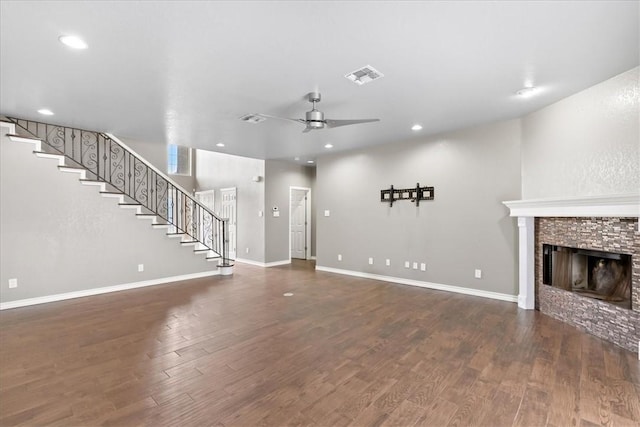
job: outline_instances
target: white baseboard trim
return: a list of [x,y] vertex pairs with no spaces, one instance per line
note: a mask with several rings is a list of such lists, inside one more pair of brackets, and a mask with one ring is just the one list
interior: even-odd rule
[[236,258],[235,261],[241,263],[267,268],[277,266],[291,264],[291,260],[285,260],[267,263],[240,258]]
[[182,275],[142,281],[112,286],[96,288],[85,290],[25,299],[7,302],[0,302],[0,310],[16,308],[58,301],[102,294],[144,287],[158,285],[173,282],[199,278],[218,275],[221,273],[217,270]]
[[310,260],[316,260],[317,259],[316,256],[312,256],[311,255]]
[[321,266],[316,266],[316,270],[376,280],[384,281],[401,284],[426,288],[440,290],[457,293],[517,303],[518,299],[517,295],[512,295],[474,289],[415,280],[354,271]]

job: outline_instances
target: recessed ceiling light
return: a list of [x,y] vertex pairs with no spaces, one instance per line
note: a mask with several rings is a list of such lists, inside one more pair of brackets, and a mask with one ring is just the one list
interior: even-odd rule
[[217,143],[216,146],[219,147],[223,147],[226,145],[223,143]]
[[51,110],[47,109],[40,109],[37,111],[39,114],[46,115],[54,115],[54,114]]
[[67,46],[72,48],[75,49],[85,49],[88,47],[87,43],[78,37],[74,36],[66,35],[59,37],[59,41]]
[[326,143],[324,147],[328,149],[333,148],[333,145],[329,143],[327,145]]
[[540,88],[532,86],[528,86],[530,87],[525,87],[517,91],[516,94],[520,97],[524,98],[528,98],[533,96],[540,92]]
[[411,130],[416,131],[423,129],[421,128],[423,127],[419,124],[414,124],[411,129]]
[[307,162],[308,164],[312,164],[315,162],[312,160],[308,160]]
[[299,161],[301,159],[299,157],[295,157],[294,159],[295,161]]

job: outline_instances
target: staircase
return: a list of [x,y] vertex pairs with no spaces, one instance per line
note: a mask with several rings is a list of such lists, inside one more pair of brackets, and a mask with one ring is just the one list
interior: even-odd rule
[[206,254],[206,261],[217,262],[221,274],[232,274],[232,263],[228,256],[228,227],[227,220],[220,218],[192,197],[186,191],[112,135],[15,118],[6,117],[2,120],[15,125],[16,133],[8,136],[13,142],[25,142],[34,144],[34,154],[39,157],[57,159],[60,172],[77,173],[82,184],[98,186],[101,196],[116,199],[121,208],[133,210],[137,218],[150,221],[152,227],[166,229],[167,237],[174,238],[183,246],[192,246],[195,254]]

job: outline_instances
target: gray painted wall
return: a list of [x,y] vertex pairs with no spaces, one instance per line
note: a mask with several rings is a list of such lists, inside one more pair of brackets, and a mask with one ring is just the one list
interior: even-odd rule
[[[317,264],[321,266],[464,287],[513,295],[517,294],[517,230],[516,221],[501,202],[520,198],[520,120],[513,120],[441,135],[415,142],[391,144],[371,149],[333,155],[320,158],[317,163],[316,201],[317,205]],[[408,201],[399,201],[392,207],[380,201],[380,191],[392,185],[396,188],[414,187],[418,183],[435,187],[435,200],[422,202],[419,207]],[[427,263],[427,272],[404,268],[404,261]],[[482,269],[483,279],[474,279],[474,269]],[[374,265],[368,265],[368,257],[374,257]],[[391,266],[385,266],[385,258],[391,259]],[[330,217],[324,217],[324,209],[330,211]],[[338,253],[344,257],[341,262],[337,260]]]
[[552,197],[606,195],[635,192],[640,189],[640,102],[639,69],[637,67],[523,118],[522,173],[522,199],[531,199]]
[[[196,150],[195,159],[197,173],[196,180],[196,187],[197,191],[212,190],[217,190],[215,194],[216,211],[220,210],[220,188],[237,187],[237,258],[245,259],[258,262],[265,262],[265,216],[260,217],[259,212],[265,210],[265,169],[264,160],[260,160],[230,155],[203,150]],[[252,176],[259,176],[263,179],[259,182],[252,182]],[[249,254],[245,251],[249,247]]]
[[[80,185],[78,175],[58,172],[56,161],[38,158],[32,154],[33,145],[10,142],[4,135],[6,128],[2,127],[3,132],[0,138],[0,301],[5,302],[142,281],[208,271],[216,268],[201,255],[193,255],[192,248],[182,247],[174,240],[167,238],[164,230],[153,230],[149,221],[136,219],[133,211],[119,208],[116,199],[106,199],[99,196],[97,187]],[[18,278],[18,288],[8,289],[8,278]],[[137,264],[144,264],[145,272],[137,272]]]
[[[314,169],[289,162],[278,160],[266,160],[265,172],[265,207],[266,211],[265,224],[266,250],[266,263],[290,260],[289,243],[289,226],[290,186],[312,188],[311,200],[313,205],[315,196],[314,187]],[[312,215],[312,239],[311,254],[315,254],[315,233],[313,229],[316,224]],[[271,210],[274,206],[278,206],[280,217],[274,217]]]

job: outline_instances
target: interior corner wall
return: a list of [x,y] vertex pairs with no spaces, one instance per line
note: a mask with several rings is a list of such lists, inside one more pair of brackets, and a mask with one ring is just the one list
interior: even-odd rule
[[522,199],[609,195],[637,192],[640,187],[640,73],[637,67],[526,116],[522,120],[523,137],[522,148]]
[[[265,262],[265,161],[204,150],[195,150],[196,182],[195,187],[197,191],[216,190],[215,197],[215,211],[220,212],[220,189],[233,187],[237,189],[236,197],[237,203],[236,209],[237,215],[237,257],[260,263]],[[257,182],[252,181],[254,176],[260,176],[261,180]],[[259,212],[263,212],[263,216],[259,216]]]
[[[329,211],[330,216],[317,215],[317,265],[325,267],[468,288],[513,296],[517,294],[517,224],[501,201],[520,199],[520,154],[521,127],[518,119],[450,133],[413,142],[390,144],[368,149],[322,157],[317,162],[316,202],[318,212]],[[416,187],[416,183],[435,187],[435,200],[423,201],[418,206],[408,200],[394,202],[393,207],[380,201],[380,191],[393,185],[397,189]],[[414,263],[426,263],[426,271],[412,268]],[[482,269],[482,279],[474,278],[475,269]],[[369,265],[368,258],[373,257],[374,265]],[[390,266],[385,265],[386,258],[390,260]],[[408,260],[411,268],[404,268]]]
[[[180,246],[174,239],[166,238],[164,229],[153,229],[148,221],[137,219],[133,211],[120,208],[116,199],[100,197],[98,187],[81,185],[77,174],[63,173],[58,170],[57,161],[35,157],[32,144],[11,142],[5,135],[6,127],[2,127],[0,142],[0,297],[1,303],[152,280],[210,271],[216,268],[201,255],[194,255],[193,248]],[[8,278],[18,278],[18,288],[8,289]],[[138,272],[138,264],[144,264],[144,272]]]
[[[289,232],[290,186],[311,188],[311,197],[312,205],[315,197],[314,190],[314,176],[312,168],[281,160],[267,160],[265,166],[265,226],[266,248],[266,263],[286,261],[290,259],[289,244],[290,236]],[[315,227],[314,218],[312,213],[312,241],[311,252],[313,256],[315,243],[313,227]],[[279,214],[278,218],[273,216],[273,207],[277,207]]]

